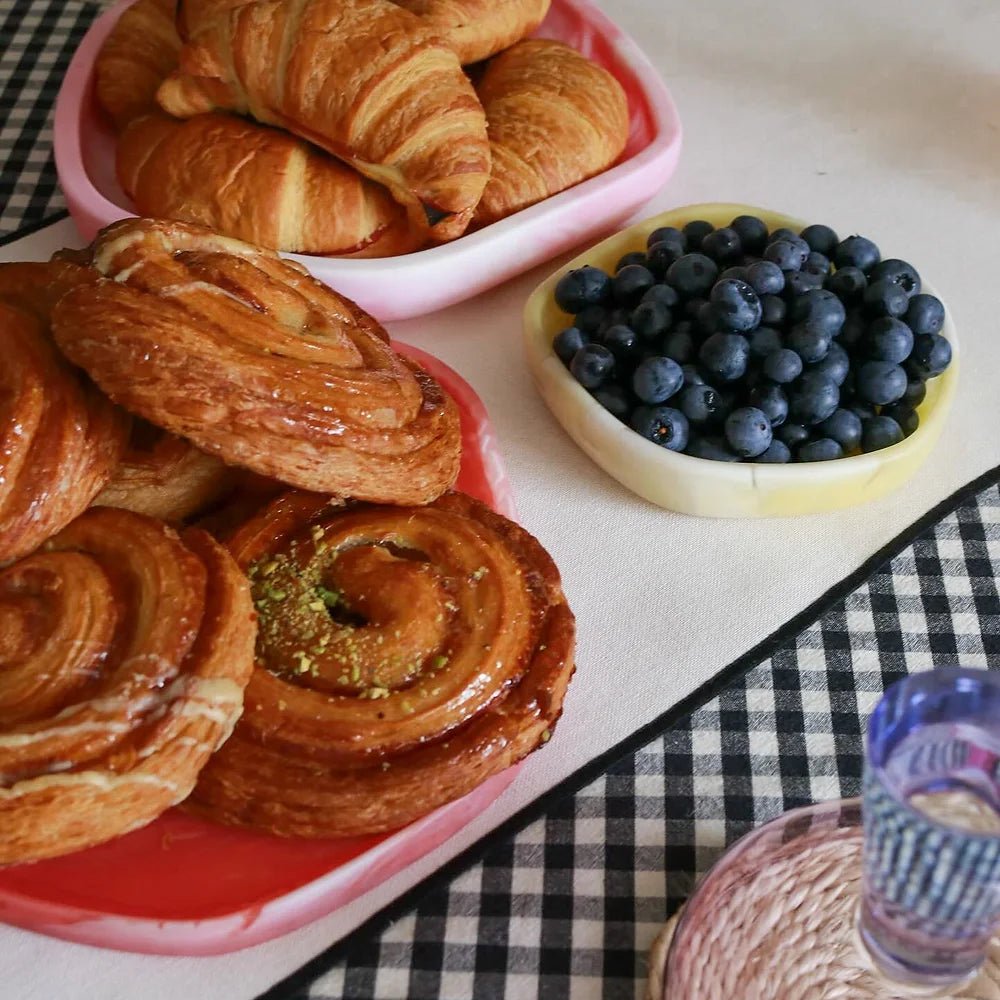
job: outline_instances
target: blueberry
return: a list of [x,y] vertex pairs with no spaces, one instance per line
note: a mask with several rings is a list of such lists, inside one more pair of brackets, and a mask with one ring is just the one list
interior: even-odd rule
[[[724,279],[716,282],[710,293],[710,299],[719,328],[745,333],[750,331],[759,325],[762,311],[760,301],[756,293],[750,285],[737,279]],[[716,230],[713,236],[724,230]]]
[[823,224],[814,224],[806,227],[801,231],[800,236],[809,246],[812,251],[822,254],[829,258],[834,253],[839,241],[838,237],[834,230]]
[[784,273],[778,265],[768,260],[761,260],[753,263],[746,268],[746,281],[759,296],[772,295],[777,295],[781,293],[785,284]]
[[748,396],[748,402],[751,407],[756,407],[766,415],[772,428],[778,427],[785,422],[788,412],[788,402],[786,394],[780,386],[770,383],[763,383],[753,388]]
[[766,225],[760,218],[750,215],[742,215],[733,219],[729,228],[736,232],[740,240],[744,253],[758,255],[762,252],[767,243],[768,229]]
[[676,405],[687,418],[691,424],[703,424],[718,416],[722,402],[717,391],[709,385],[689,385],[683,389],[677,398]]
[[887,405],[900,399],[905,392],[908,380],[906,374],[902,368],[892,362],[879,360],[871,360],[863,363],[856,371],[856,394],[862,401],[875,405]]
[[803,271],[789,273],[786,277],[786,283],[783,295],[786,300],[792,301],[810,291],[822,289],[824,280],[822,276]]
[[700,250],[703,240],[708,234],[714,230],[714,226],[709,222],[702,220],[694,220],[687,223],[683,228],[683,234],[686,239],[689,252],[694,252]]
[[905,316],[905,320],[916,336],[940,333],[944,323],[945,311],[942,303],[933,295],[923,293],[915,295],[910,301]]
[[556,286],[554,295],[556,303],[564,312],[576,314],[589,305],[600,305],[610,301],[612,293],[610,276],[598,268],[587,265],[570,271],[559,280]]
[[833,340],[825,357],[819,362],[812,365],[809,370],[826,376],[839,386],[844,385],[850,370],[850,359],[845,349],[837,342]]
[[832,338],[829,334],[818,329],[812,328],[805,323],[798,323],[790,330],[787,337],[787,346],[796,352],[806,364],[812,364],[820,361],[825,358],[831,346]]
[[874,407],[855,398],[853,398],[846,403],[845,408],[849,410],[856,415],[862,420],[862,422],[876,415],[876,412]]
[[734,463],[740,461],[739,457],[729,449],[724,439],[713,436],[697,437],[692,436],[685,453],[691,456],[710,460]]
[[651,272],[658,277],[662,277],[666,272],[672,263],[684,255],[685,251],[682,244],[679,240],[670,242],[664,241],[652,245],[647,252],[646,265]]
[[811,251],[808,256],[801,270],[805,273],[818,276],[825,280],[830,271],[831,265],[829,259],[824,255],[815,251]]
[[840,444],[831,438],[827,437],[806,442],[798,448],[797,457],[800,462],[812,462],[836,460],[843,457],[844,453]]
[[833,259],[837,269],[849,266],[858,268],[866,274],[873,270],[880,259],[880,251],[876,244],[867,238],[857,235],[853,235],[840,242],[834,252]]
[[905,403],[912,407],[917,407],[923,402],[926,396],[926,384],[923,379],[916,377],[911,377],[908,382],[906,390],[900,402]]
[[665,305],[655,302],[641,302],[633,311],[630,316],[629,325],[643,341],[650,342],[661,338],[671,326],[672,320],[672,313]]
[[786,274],[796,272],[802,267],[803,257],[799,247],[786,240],[778,240],[767,245],[763,255],[765,260],[775,264]]
[[675,289],[666,284],[658,283],[649,288],[644,294],[640,303],[656,302],[672,310],[679,304],[680,298]]
[[630,313],[627,309],[617,307],[607,312],[597,332],[598,337],[603,336],[605,331],[616,325],[628,325]]
[[[763,361],[762,371],[765,376],[776,383],[784,384],[792,382],[803,372],[803,362],[799,355],[793,350],[786,348],[779,348],[767,354]],[[753,345],[751,341],[751,351],[753,354]]]
[[895,420],[907,438],[919,427],[919,415],[913,407],[901,401],[883,408],[880,414]]
[[901,317],[907,310],[909,300],[903,288],[899,285],[886,278],[881,278],[870,283],[863,294],[863,301],[865,310],[869,315],[877,317]]
[[904,439],[903,430],[895,420],[888,416],[879,415],[863,421],[862,450],[867,453],[883,449],[898,443]]
[[602,345],[610,351],[618,362],[627,363],[637,358],[640,354],[642,347],[638,336],[632,328],[626,325],[615,325],[604,331],[601,340]]
[[616,274],[626,267],[634,265],[645,266],[647,262],[646,254],[638,251],[635,251],[624,254],[617,262],[614,269]]
[[696,326],[695,322],[690,319],[685,318],[675,322],[670,332],[685,333],[694,336],[697,332]]
[[682,365],[682,369],[684,376],[684,383],[685,387],[692,385],[702,385],[706,384],[703,376],[696,365],[688,363]]
[[699,360],[708,374],[724,382],[734,381],[742,377],[746,371],[750,352],[749,344],[746,338],[741,335],[732,333],[716,333],[707,338],[699,350]]
[[781,335],[775,330],[766,326],[760,326],[750,334],[749,339],[750,354],[753,359],[762,360],[782,347]]
[[748,268],[742,265],[728,267],[719,275],[719,280],[729,280],[734,279],[746,282]]
[[626,389],[619,385],[612,383],[593,390],[592,397],[614,416],[622,422],[627,422],[632,406],[632,401]]
[[775,430],[775,437],[780,440],[791,449],[795,449],[810,438],[810,430],[803,425],[796,423],[790,423],[786,422],[782,426]]
[[573,326],[564,329],[554,337],[552,344],[555,353],[565,365],[569,365],[574,355],[588,342],[586,337],[577,327]]
[[782,227],[773,231],[770,235],[768,240],[768,244],[780,241],[791,243],[799,251],[800,257],[800,266],[805,263],[811,248],[808,243],[792,230],[786,227]]
[[868,284],[868,280],[863,271],[856,267],[846,266],[838,269],[825,279],[824,287],[835,294],[844,302],[849,304],[861,301]]
[[900,364],[909,357],[914,345],[914,338],[911,330],[904,322],[889,316],[883,316],[870,323],[863,342],[863,348],[868,358]]
[[791,386],[788,393],[789,399],[789,412],[793,421],[807,425],[814,425],[823,421],[838,408],[840,396],[839,389],[835,382],[823,375],[807,371]]
[[739,236],[733,229],[726,227],[714,230],[705,236],[701,245],[701,252],[710,257],[720,264],[730,264],[739,261],[743,252]]
[[593,336],[608,325],[605,321],[608,313],[603,306],[587,306],[577,314],[574,320],[574,325],[583,333],[588,336]]
[[838,337],[839,343],[849,352],[861,343],[867,331],[867,324],[863,316],[857,312],[851,312],[847,317]]
[[913,266],[907,262],[899,259],[890,258],[879,262],[873,269],[871,275],[872,282],[883,280],[889,280],[903,289],[909,299],[921,291],[921,279],[919,274]]
[[724,429],[727,442],[734,452],[744,458],[752,458],[764,452],[771,443],[773,434],[770,421],[761,409],[751,406],[734,409],[726,419]]
[[715,262],[705,255],[698,253],[688,253],[673,263],[669,268],[666,275],[666,281],[677,290],[679,294],[689,297],[703,297],[707,295],[717,278],[719,270]]
[[758,463],[773,464],[785,464],[791,461],[791,452],[788,446],[783,442],[775,438],[764,452],[757,456],[754,461]]
[[705,298],[701,297],[695,297],[687,300],[682,307],[684,315],[692,321],[696,321],[700,311],[704,305],[709,301]]
[[666,357],[671,358],[679,364],[684,365],[692,361],[695,356],[695,350],[693,338],[689,332],[674,330],[666,334],[661,345],[661,354]]
[[833,338],[838,335],[846,319],[846,311],[844,305],[833,292],[820,288],[808,291],[796,298],[789,308],[792,322],[804,324],[809,328]]
[[632,389],[640,401],[648,405],[656,405],[664,402],[679,391],[683,384],[683,373],[679,364],[672,359],[655,355],[640,362],[632,376]]
[[639,406],[631,415],[630,426],[643,437],[652,442],[673,451],[682,451],[687,445],[689,430],[687,418],[678,409],[662,406]]
[[851,452],[857,450],[860,446],[862,434],[862,420],[858,415],[846,408],[838,408],[832,415],[818,425],[818,431],[823,437],[831,439],[837,442],[845,452]]
[[585,388],[593,389],[598,387],[611,376],[614,369],[614,356],[607,348],[596,344],[587,344],[575,353],[570,363],[570,370],[575,379]]
[[762,313],[761,323],[767,326],[778,327],[784,324],[787,313],[787,305],[783,299],[774,294],[766,294],[761,297]]
[[618,270],[612,281],[613,295],[616,303],[627,308],[634,306],[639,302],[645,293],[655,282],[654,275],[644,266],[636,263],[629,264]]
[[709,335],[720,330],[719,320],[716,312],[711,302],[703,302],[697,312],[695,320],[696,328],[704,335]]
[[938,334],[925,334],[914,338],[914,346],[908,362],[908,367],[911,374],[925,379],[938,376],[947,368],[951,361],[952,355],[951,345],[945,338]]
[[665,227],[660,227],[652,231],[647,238],[647,248],[661,242],[678,242],[682,248],[681,253],[686,252],[687,240],[683,233],[676,227],[669,226]]

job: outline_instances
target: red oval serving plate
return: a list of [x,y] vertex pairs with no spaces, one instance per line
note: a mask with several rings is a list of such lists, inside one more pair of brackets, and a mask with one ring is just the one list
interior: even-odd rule
[[[128,951],[170,955],[210,955],[235,951],[275,938],[339,908],[398,872],[445,841],[488,807],[515,777],[516,765],[486,782],[468,795],[393,833],[356,838],[315,841],[286,839],[205,822],[173,809],[148,826],[106,844],[57,859],[0,870],[0,921],[72,941]],[[457,488],[480,499],[508,517],[515,517],[513,499],[486,410],[472,388],[453,370],[427,353],[399,343],[394,346],[430,371],[459,404],[464,452]]]

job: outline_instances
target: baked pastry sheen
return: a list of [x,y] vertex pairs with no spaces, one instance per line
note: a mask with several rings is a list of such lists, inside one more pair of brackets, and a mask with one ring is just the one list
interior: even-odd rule
[[393,352],[381,327],[366,313],[276,254],[181,223],[129,219],[105,229],[94,244],[94,265],[103,279],[63,296],[52,315],[56,340],[69,358],[89,372],[100,387],[122,406],[228,462],[305,489],[391,503],[425,503],[454,483],[460,461],[460,430],[456,405],[430,376]]
[[247,582],[226,551],[203,532],[191,529],[181,537],[158,521],[121,510],[94,508],[84,513],[36,553],[0,571],[0,865],[53,857],[102,842],[145,824],[187,796],[205,759],[228,735],[241,710],[243,689],[252,668],[255,624]]
[[474,225],[483,227],[608,169],[625,149],[629,131],[628,103],[622,87],[611,74],[570,47],[554,40],[530,39],[518,43],[492,60],[476,88],[487,115],[492,157],[492,174],[475,214]]
[[190,807],[219,821],[250,826],[287,836],[318,837],[354,835],[395,829],[460,796],[546,742],[558,717],[573,668],[574,623],[550,557],[529,534],[468,496],[451,492],[425,508],[405,509],[363,505],[338,508],[321,498],[295,492],[284,495],[236,531],[227,545],[249,575],[260,619],[255,670],[247,690],[245,713],[232,737],[208,763],[192,797]]
[[200,21],[181,53],[180,70],[163,82],[157,96],[163,109],[180,118],[219,108],[249,114],[263,123],[280,126],[339,156],[367,176],[389,188],[394,198],[408,208],[413,226],[439,240],[459,236],[467,226],[489,175],[489,147],[483,110],[454,52],[414,15],[388,0],[256,0]]

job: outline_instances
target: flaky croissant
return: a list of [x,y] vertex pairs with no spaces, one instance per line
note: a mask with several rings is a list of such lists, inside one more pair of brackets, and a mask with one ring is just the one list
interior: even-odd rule
[[609,168],[624,150],[630,132],[627,100],[621,85],[610,73],[561,42],[534,39],[522,41],[493,59],[476,87],[487,115],[492,155],[492,173],[474,217],[475,226],[485,226],[540,201]]
[[394,503],[426,503],[454,483],[460,462],[460,428],[456,404],[426,372],[394,353],[384,330],[361,309],[278,255],[188,224],[126,219],[107,228],[95,241],[93,259],[101,280],[63,296],[52,315],[55,337],[64,354],[87,371],[112,399],[145,419],[183,437],[227,462],[305,489]]
[[166,76],[176,68],[181,45],[174,23],[175,0],[140,0],[124,11],[109,35],[97,57],[95,91],[98,102],[110,116],[119,130],[135,118],[156,109],[156,91]]
[[322,498],[294,492],[281,497],[237,530],[227,544],[250,579],[260,622],[254,673],[247,690],[246,710],[230,741],[208,762],[188,806],[216,820],[301,837],[349,836],[395,829],[464,794],[546,742],[559,716],[573,669],[574,624],[553,561],[530,534],[464,494],[447,494],[429,506],[416,509],[333,505]]
[[453,239],[466,229],[489,176],[490,155],[483,110],[453,51],[415,16],[388,0],[256,0],[200,21],[181,54],[180,69],[161,84],[157,98],[166,112],[182,118],[214,109],[232,110],[281,127],[329,151],[390,190],[394,198],[408,209],[413,227],[437,240]]
[[113,508],[94,508],[81,515],[39,551],[0,571],[0,865],[53,857],[106,841],[147,823],[187,796],[208,756],[228,736],[242,709],[243,691],[252,668],[256,625],[247,582],[226,550],[205,533],[191,528],[182,537],[157,520]]
[[272,249],[291,252],[382,257],[415,250],[418,242],[410,230],[405,210],[392,199],[387,190],[326,153],[289,134],[226,114],[207,113],[182,122],[159,113],[135,119],[121,135],[117,148],[117,173],[123,188],[132,199],[139,215],[196,223],[234,237]]
[[469,64],[489,57],[510,46],[535,30],[544,19],[551,0],[393,0],[420,17],[424,23],[438,32],[456,52],[463,64]]

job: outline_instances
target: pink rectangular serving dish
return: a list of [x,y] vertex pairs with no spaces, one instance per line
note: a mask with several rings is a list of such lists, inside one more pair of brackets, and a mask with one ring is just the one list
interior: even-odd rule
[[[653,66],[635,43],[588,0],[553,0],[550,11],[536,35],[562,40],[609,70],[621,82],[629,101],[631,124],[629,143],[619,162],[604,173],[452,243],[394,258],[359,261],[291,254],[317,277],[354,300],[383,322],[421,315],[471,297],[569,249],[619,227],[666,183],[675,168],[681,148],[681,125],[672,97]],[[96,20],[74,54],[58,96],[55,119],[55,158],[59,179],[73,218],[83,237],[89,241],[100,228],[135,211],[114,176],[115,135],[94,100],[94,68],[97,54],[118,18],[133,0],[124,0]]]
[[[148,826],[100,846],[48,861],[0,869],[0,921],[76,942],[134,952],[171,955],[213,955],[239,950],[281,936],[337,909],[396,874],[466,826],[499,796],[517,774],[518,766],[499,773],[461,799],[444,806],[395,833],[331,840],[295,840],[217,825],[172,809]],[[462,425],[462,465],[457,487],[511,518],[515,515],[512,496],[486,410],[470,386],[448,366],[422,351],[397,343],[398,350],[420,362],[458,402]]]

